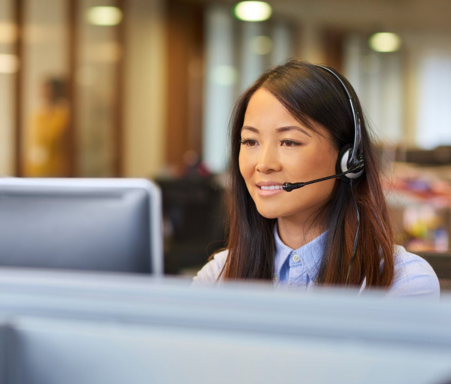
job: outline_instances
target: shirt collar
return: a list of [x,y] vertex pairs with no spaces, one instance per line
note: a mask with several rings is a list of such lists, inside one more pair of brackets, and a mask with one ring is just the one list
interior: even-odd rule
[[313,240],[297,249],[294,250],[283,243],[278,234],[278,228],[277,223],[274,227],[274,235],[276,252],[275,259],[275,270],[278,274],[283,265],[292,252],[294,252],[298,255],[306,269],[307,273],[311,280],[316,280],[321,262],[327,237],[327,230]]

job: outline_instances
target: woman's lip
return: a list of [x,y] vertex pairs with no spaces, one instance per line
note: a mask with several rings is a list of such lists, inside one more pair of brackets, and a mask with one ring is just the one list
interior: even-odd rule
[[[283,192],[283,190],[282,188],[274,189],[266,190],[268,189],[261,189],[261,185],[257,185],[258,195],[261,196],[273,196]],[[273,185],[282,186],[279,184],[268,184],[270,185],[265,185],[268,186]],[[263,186],[265,186],[264,184]]]
[[260,188],[262,186],[279,186],[283,185],[279,182],[270,181],[266,181],[264,182],[258,182],[256,185]]

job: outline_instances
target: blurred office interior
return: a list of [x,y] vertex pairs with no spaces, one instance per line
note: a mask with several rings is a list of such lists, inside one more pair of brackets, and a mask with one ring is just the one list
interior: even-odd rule
[[[156,180],[163,190],[166,272],[170,274],[191,274],[205,262],[210,254],[225,244],[224,211],[222,200],[226,187],[227,151],[227,126],[232,107],[238,95],[266,68],[292,58],[328,65],[344,73],[356,89],[377,138],[384,171],[384,183],[396,230],[397,242],[416,252],[449,254],[451,245],[451,47],[451,3],[447,0],[367,0],[279,0],[270,2],[273,12],[268,20],[257,22],[243,21],[233,14],[235,2],[198,0],[0,0],[0,174],[6,176],[55,177],[141,177]],[[396,33],[394,47],[386,49],[369,45],[378,32]],[[48,127],[42,135],[42,126]]]

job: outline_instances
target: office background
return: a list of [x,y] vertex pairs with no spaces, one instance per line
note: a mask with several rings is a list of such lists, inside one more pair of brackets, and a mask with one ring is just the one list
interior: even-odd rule
[[[204,263],[209,254],[224,244],[223,210],[221,200],[225,188],[224,175],[227,165],[226,135],[228,119],[235,99],[266,68],[292,57],[332,66],[346,75],[355,88],[377,137],[384,167],[385,185],[399,243],[416,252],[449,252],[451,231],[451,48],[450,2],[443,0],[358,1],[354,0],[279,0],[272,2],[273,14],[266,22],[244,22],[232,15],[233,1],[131,0],[0,0],[0,174],[8,176],[79,177],[141,177],[155,179],[162,187],[165,212],[166,263],[168,273],[190,273]],[[376,32],[394,32],[400,38],[400,47],[393,52],[377,52],[367,43]],[[44,123],[50,126],[46,138],[35,134]]]

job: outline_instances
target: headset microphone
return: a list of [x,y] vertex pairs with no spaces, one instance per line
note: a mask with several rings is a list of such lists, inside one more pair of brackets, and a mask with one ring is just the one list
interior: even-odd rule
[[344,172],[326,177],[305,182],[291,183],[285,182],[282,186],[283,190],[290,192],[295,189],[298,189],[310,184],[312,184],[323,181],[327,180],[341,177],[354,172],[356,175],[363,166],[363,164],[359,164],[356,166],[351,168]]

